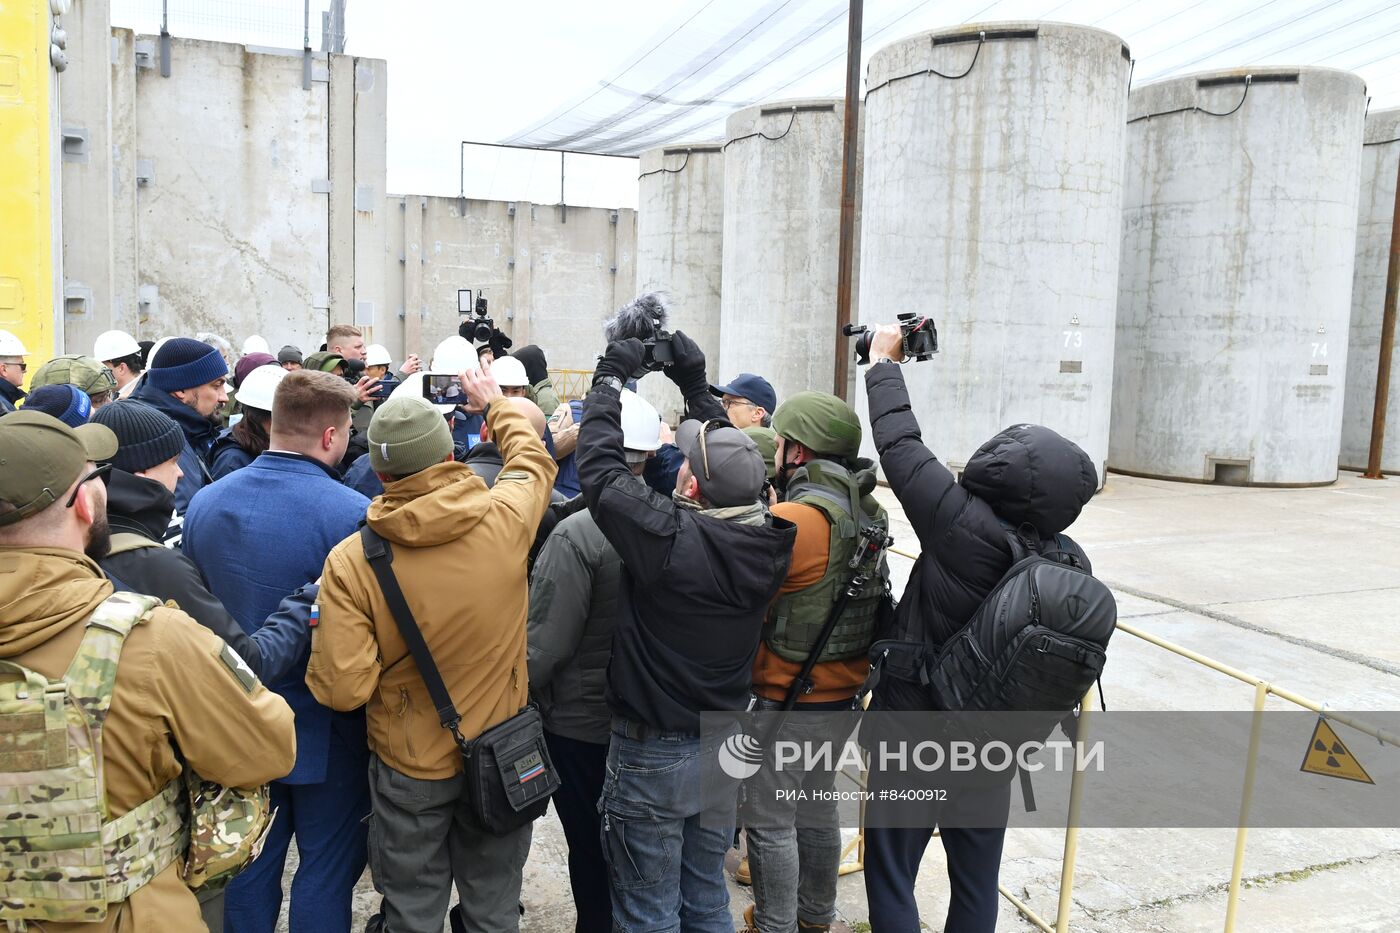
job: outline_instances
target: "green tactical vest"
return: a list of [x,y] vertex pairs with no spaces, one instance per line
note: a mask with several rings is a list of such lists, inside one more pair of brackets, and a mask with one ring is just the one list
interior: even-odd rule
[[13,932],[27,929],[26,921],[91,922],[105,920],[109,903],[121,903],[182,855],[188,843],[184,782],[172,780],[159,794],[120,817],[109,821],[103,775],[102,730],[110,704],[118,660],[126,636],[160,604],[159,599],[128,593],[115,593],[100,604],[88,621],[79,649],[62,679],[54,682],[18,664],[0,660],[0,676],[9,675],[0,684],[0,809],[7,817],[0,825],[0,918]]
[[[861,498],[856,476],[833,461],[817,460],[805,464],[793,474],[785,501],[809,505],[821,511],[830,523],[829,558],[822,580],[801,590],[778,597],[770,606],[764,629],[765,642],[776,655],[791,662],[803,662],[808,658],[832,609],[851,580],[853,572],[848,566],[856,547],[862,522],[871,522],[888,530],[888,516],[872,497]],[[869,582],[846,606],[817,662],[821,663],[865,656],[871,644],[881,598],[889,587],[889,570],[882,556],[878,572],[870,575]]]

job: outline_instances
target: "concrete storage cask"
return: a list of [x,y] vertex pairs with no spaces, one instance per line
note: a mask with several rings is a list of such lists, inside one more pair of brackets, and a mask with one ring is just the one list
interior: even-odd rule
[[[685,331],[705,352],[711,381],[719,378],[720,353],[721,281],[724,204],[724,156],[722,143],[676,144],[648,151],[640,157],[636,260],[638,292],[663,291],[669,295],[672,307],[671,327]],[[650,374],[639,382],[639,391],[673,424],[684,404],[673,384],[663,374]]]
[[[899,312],[920,312],[936,319],[942,351],[933,361],[905,367],[915,413],[937,453],[956,470],[980,444],[1012,423],[1033,422],[1050,426],[1082,446],[1101,474],[1107,455],[1117,291],[1124,120],[1131,61],[1121,38],[1101,30],[1053,23],[1011,22],[963,26],[910,36],[880,50],[870,59],[866,98],[860,306],[862,320],[888,322]],[[864,379],[858,379],[858,411],[865,417]]]
[[771,381],[780,403],[803,389],[831,390],[834,367],[836,292],[843,134],[843,101],[829,98],[777,102],[750,107],[732,114],[727,121],[724,175],[723,295],[721,304],[720,367],[712,375],[727,381],[740,372],[753,372]]
[[1333,69],[1258,69],[1206,73],[1162,81],[1136,89],[1130,98],[1110,467],[1129,473],[1198,481],[1282,485],[1324,484],[1335,480],[1340,443],[1366,87],[1358,76]]
[[[1360,177],[1360,191],[1353,285],[1340,461],[1343,468],[1362,470],[1367,466],[1375,398],[1381,326],[1396,192],[1397,166],[1400,162],[1400,108],[1372,112],[1366,118]],[[1381,470],[1391,473],[1400,472],[1400,374],[1393,363],[1388,406],[1389,424],[1382,450]]]

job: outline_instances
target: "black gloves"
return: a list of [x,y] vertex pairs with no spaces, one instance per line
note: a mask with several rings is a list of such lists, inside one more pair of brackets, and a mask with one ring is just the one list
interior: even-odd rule
[[510,354],[522,363],[531,386],[537,385],[549,378],[547,363],[544,351],[536,345],[528,345]]
[[688,399],[696,395],[708,394],[709,385],[705,367],[706,363],[703,352],[695,342],[680,330],[673,332],[671,341],[673,358],[673,363],[665,369],[665,373],[681,391],[684,397]]
[[625,384],[637,372],[642,368],[645,357],[645,347],[636,337],[609,343],[605,353],[594,369],[593,383],[596,387],[599,380],[611,376]]
[[507,355],[507,352],[513,344],[513,340],[498,329],[493,329],[492,334],[488,342],[494,357],[499,357]]

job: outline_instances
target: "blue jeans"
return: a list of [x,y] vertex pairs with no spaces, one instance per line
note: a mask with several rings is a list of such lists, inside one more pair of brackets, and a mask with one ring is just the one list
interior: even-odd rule
[[729,897],[723,869],[725,855],[733,838],[738,782],[719,771],[718,752],[725,735],[705,738],[679,733],[651,733],[642,739],[627,738],[616,724],[610,743],[600,811],[603,819],[601,838],[612,890],[613,929],[625,933],[732,933],[734,928],[729,911]]

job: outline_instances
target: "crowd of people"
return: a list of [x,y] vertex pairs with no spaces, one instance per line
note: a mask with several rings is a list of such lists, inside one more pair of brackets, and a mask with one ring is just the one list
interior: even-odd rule
[[[723,734],[701,730],[702,713],[781,710],[795,691],[797,712],[850,711],[871,673],[870,646],[885,629],[935,645],[970,617],[1014,561],[1005,528],[1027,528],[1056,547],[1098,484],[1085,453],[1049,429],[1018,426],[990,440],[956,478],[923,442],[903,380],[900,327],[877,330],[866,375],[872,438],[848,402],[819,390],[780,399],[763,376],[745,372],[713,384],[701,349],[678,329],[666,367],[652,372],[635,337],[603,345],[586,398],[558,398],[543,348],[453,336],[398,365],[353,326],[334,325],[313,353],[250,336],[238,354],[216,335],[173,336],[152,344],[111,330],[86,354],[62,354],[29,373],[23,343],[0,330],[0,765],[18,822],[0,857],[0,917],[17,930],[199,930],[272,933],[287,902],[292,933],[351,930],[353,890],[367,865],[380,900],[372,931],[517,930],[533,818],[548,798],[565,832],[577,933],[612,930],[733,931],[725,860],[744,826],[739,881],[753,885],[745,931],[825,931],[835,922],[841,838],[830,770],[763,769],[745,785],[716,771]],[[920,930],[913,881],[940,814],[934,806],[922,828],[866,830],[865,879],[871,926],[880,933]],[[1003,829],[945,827],[952,932],[993,930]],[[889,527],[864,442],[868,439],[924,550],[896,607],[884,562],[844,601],[863,530]],[[919,678],[888,671],[873,685],[872,710],[932,709]],[[685,417],[673,427],[636,391],[638,379],[670,379],[684,397]],[[779,727],[784,738],[831,740],[832,719],[792,716]],[[293,842],[300,860],[284,893],[286,861]],[[978,792],[1007,807],[1004,782]]]

